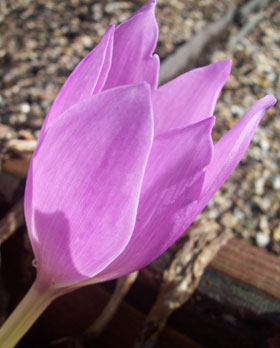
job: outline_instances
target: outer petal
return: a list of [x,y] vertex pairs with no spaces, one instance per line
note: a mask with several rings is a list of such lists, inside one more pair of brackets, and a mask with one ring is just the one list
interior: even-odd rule
[[216,102],[220,92],[230,73],[231,65],[231,60],[223,60],[216,63],[200,68],[192,70],[184,74],[162,86],[153,93],[153,101],[155,120],[155,134],[159,134],[173,129],[185,127],[190,124],[198,122],[213,115]]
[[153,137],[153,127],[150,97],[150,88],[146,83],[133,86],[125,86],[102,93],[84,100],[65,112],[47,131],[32,162],[32,168],[28,175],[25,199],[25,212],[28,229],[38,266],[39,277],[46,279],[60,285],[70,284],[90,278],[100,271],[122,252],[129,240],[134,227],[142,181]]
[[92,95],[100,91],[104,85],[111,65],[111,58],[112,54],[114,30],[115,30],[114,26],[108,27],[108,29],[101,42],[81,61],[68,78],[59,92],[46,118],[41,131],[41,135],[43,135],[44,131],[65,111],[79,101]]
[[197,208],[199,213],[202,210],[222,185],[240,161],[245,153],[250,143],[255,131],[265,112],[276,103],[276,99],[272,96],[268,95],[254,104],[241,120],[215,144],[213,160],[206,169],[206,174],[202,192]]
[[184,207],[192,206],[192,202],[198,198],[200,194],[204,176],[204,167],[210,162],[212,154],[212,146],[211,131],[214,121],[214,117],[208,119],[184,129],[162,135],[155,139],[149,159],[144,179],[134,232],[124,252],[102,272],[95,277],[99,280],[105,280],[121,276],[140,268],[151,262],[169,247],[184,231],[184,227],[177,228],[179,218],[178,213]]
[[117,86],[145,81],[149,83],[152,89],[156,88],[158,79],[159,59],[157,55],[152,55],[156,45],[158,36],[158,28],[154,14],[155,0],[151,0],[140,9],[131,17],[125,22],[119,25],[116,29],[114,43],[112,65],[104,89],[108,89]]

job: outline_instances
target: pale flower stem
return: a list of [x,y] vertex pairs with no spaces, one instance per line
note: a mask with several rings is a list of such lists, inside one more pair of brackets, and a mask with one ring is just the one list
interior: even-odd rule
[[33,324],[40,315],[56,296],[57,290],[47,288],[46,290],[40,291],[38,289],[35,282],[22,300],[3,325],[0,330],[0,348],[13,348]]

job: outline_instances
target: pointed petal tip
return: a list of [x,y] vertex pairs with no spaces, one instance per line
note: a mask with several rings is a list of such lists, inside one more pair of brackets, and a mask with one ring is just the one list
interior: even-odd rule
[[228,71],[229,75],[232,67],[232,60],[230,59],[223,59],[225,60],[221,60],[220,63],[223,64],[225,70]]
[[111,24],[106,30],[106,33],[105,34],[109,32],[109,33],[115,30],[116,26],[115,24]]
[[206,162],[206,166],[210,163],[213,156],[214,150],[214,146],[212,138],[212,130],[216,120],[216,116],[212,116],[198,122],[183,128],[178,128],[165,133],[163,133],[157,136],[157,139],[163,137],[163,138],[172,134],[180,133],[183,134],[189,134],[189,130],[191,126],[192,130],[192,135],[195,139],[196,136],[198,142],[202,139],[203,139],[205,147],[209,149],[208,154],[208,159]]
[[[115,24],[111,24],[106,30],[101,40],[101,42],[104,41],[111,40],[114,34],[116,27],[116,25]],[[94,47],[92,51],[89,54],[89,55],[94,51],[95,47]]]
[[145,81],[141,81],[143,82],[136,83],[134,86],[137,90],[141,92],[142,90],[145,93],[151,94],[151,88],[150,84]]
[[223,59],[217,62],[218,63],[222,64],[226,67],[231,68],[232,66],[232,60],[230,59]]
[[[106,30],[100,42],[107,42],[105,41],[110,40],[112,35],[114,34],[116,26],[115,24],[111,24]],[[98,46],[95,46],[89,53],[85,58],[89,57],[93,54],[95,49]]]
[[274,106],[277,101],[277,99],[272,95],[267,95],[255,102],[243,117],[240,121],[243,120],[247,120],[253,118],[258,120],[258,124],[262,118],[268,109],[269,109]]
[[144,4],[142,8],[142,9],[146,9],[148,10],[152,8],[155,8],[156,4],[156,0],[150,0]]
[[152,10],[154,11],[156,4],[156,0],[150,0],[144,4],[139,10],[134,13],[136,13]]
[[211,64],[209,65],[211,66],[217,68],[218,71],[223,71],[226,75],[227,77],[230,74],[232,66],[232,61],[229,59],[225,59],[218,61]]
[[209,133],[211,136],[211,132],[216,120],[216,117],[214,116],[210,116],[212,117],[208,117],[198,122],[192,124],[181,128],[177,128],[166,132],[163,132],[159,134],[157,134],[157,138],[165,137],[170,135],[173,134],[188,132],[189,131],[189,127],[193,127],[193,131],[196,131],[200,133],[198,134],[202,134]]
[[201,131],[202,130],[206,133],[210,132],[211,135],[212,128],[213,128],[215,124],[216,118],[215,116],[210,116],[212,117],[209,117],[197,123],[198,124],[200,124],[200,127],[203,125],[204,128],[201,128]]
[[268,109],[273,106],[277,103],[277,99],[272,95],[267,95],[261,99],[259,100],[264,102],[263,103],[266,105],[267,110]]
[[159,31],[154,11],[155,1],[147,1],[142,7],[135,12],[125,21],[119,24],[116,28],[114,38],[114,48],[111,69],[105,85],[104,90],[123,85],[133,84],[139,81],[148,81],[153,88],[156,89],[158,81],[159,61],[158,57],[153,55],[156,45]]
[[212,116],[205,120],[210,120],[208,121],[210,125],[210,129],[211,127],[212,129],[215,124],[216,120],[216,116],[212,115],[214,116]]

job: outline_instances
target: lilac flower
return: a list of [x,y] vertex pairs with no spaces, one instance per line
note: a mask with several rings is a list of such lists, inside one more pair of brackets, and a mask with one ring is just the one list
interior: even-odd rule
[[219,94],[230,72],[231,61],[225,60],[186,73],[157,89],[159,58],[153,54],[156,45],[158,30],[154,14],[155,1],[151,0],[130,18],[116,28],[111,26],[98,46],[83,59],[70,76],[58,94],[43,124],[37,148],[32,160],[27,180],[25,198],[25,213],[28,230],[38,267],[37,277],[33,290],[40,294],[54,289],[48,300],[75,287],[119,277],[141,268],[156,258],[175,242],[203,209],[240,161],[248,146],[256,128],[266,110],[275,103],[275,97],[267,96],[255,103],[242,119],[214,146],[210,135],[214,122],[213,111]]

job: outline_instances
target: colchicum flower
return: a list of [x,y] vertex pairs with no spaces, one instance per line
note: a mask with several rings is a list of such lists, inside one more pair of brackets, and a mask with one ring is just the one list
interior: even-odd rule
[[28,174],[25,196],[25,214],[28,231],[37,263],[37,278],[32,288],[0,331],[0,347],[12,348],[47,305],[56,297],[83,285],[120,277],[143,267],[155,259],[176,241],[202,210],[241,160],[265,111],[275,103],[274,96],[267,96],[255,103],[242,119],[213,146],[211,132],[214,122],[213,111],[219,94],[230,72],[231,61],[225,60],[186,73],[157,89],[159,58],[153,52],[157,43],[158,29],[154,14],[155,1],[151,0],[126,21],[117,27],[109,27],[100,44],[83,59],[70,76],[61,89],[45,119]]

